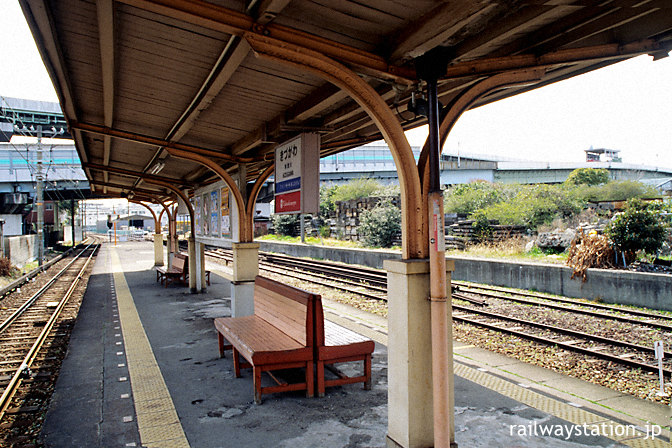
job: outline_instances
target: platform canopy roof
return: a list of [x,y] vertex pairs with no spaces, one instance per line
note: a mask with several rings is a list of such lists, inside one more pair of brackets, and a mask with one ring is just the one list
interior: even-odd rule
[[672,46],[672,3],[668,0],[452,0],[445,1],[407,0],[191,0],[19,0],[52,79],[90,183],[101,193],[113,196],[127,194],[169,196],[161,181],[181,188],[206,184],[217,179],[207,167],[171,155],[169,148],[199,153],[233,173],[241,166],[248,180],[254,180],[273,160],[273,146],[307,130],[321,133],[321,156],[338,152],[381,138],[381,132],[366,111],[345,92],[298,61],[281,60],[265,47],[269,43],[303,54],[321,54],[356,73],[381,95],[406,130],[423,124],[425,119],[406,111],[411,93],[419,88],[414,59],[439,46],[437,57],[447,59],[448,67],[439,80],[440,102],[448,105],[467,87],[498,72],[541,66],[546,74],[537,82],[492,92],[474,103],[473,107],[643,54],[664,57]]

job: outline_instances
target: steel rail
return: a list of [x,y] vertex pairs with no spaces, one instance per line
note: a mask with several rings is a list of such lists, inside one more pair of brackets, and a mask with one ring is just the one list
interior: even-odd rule
[[[453,315],[453,320],[466,323],[517,336],[518,337],[553,346],[557,346],[567,350],[576,352],[602,359],[610,361],[615,363],[637,368],[650,372],[658,372],[658,366],[651,365],[626,358],[621,358],[614,355],[576,346],[563,342],[550,339],[540,336],[533,335],[515,330],[502,328],[496,325],[459,316]],[[665,373],[672,374],[672,370],[668,369],[663,369]]]
[[[453,304],[453,309],[511,322],[563,334],[574,337],[588,339],[592,342],[598,342],[638,351],[646,352],[655,356],[655,350],[651,347],[641,345],[601,336],[578,331],[556,326],[513,317],[494,312],[477,309],[455,304]],[[469,300],[469,298],[461,296],[459,293],[453,293],[453,298],[464,300]],[[665,358],[672,357],[672,352],[665,351]]]
[[56,274],[42,287],[28,299],[4,321],[0,325],[0,334],[7,328],[19,317],[40,297],[67,271],[79,258],[82,254],[90,248],[95,243],[91,243],[83,249],[64,267]]
[[465,282],[453,281],[452,283],[460,287],[470,288],[488,291],[492,291],[518,295],[525,297],[537,298],[565,303],[576,304],[581,306],[627,313],[643,317],[660,319],[665,320],[672,320],[672,316],[668,316],[644,311],[627,309],[616,306],[596,303],[587,303],[577,300],[568,298],[558,297],[543,294],[524,291],[520,291],[499,287],[489,285],[471,284]]
[[[313,273],[300,275],[296,274],[297,269],[285,266],[278,267],[266,262],[260,262],[259,265],[260,270],[282,275],[301,280],[355,294],[371,298],[377,300],[386,301],[386,298],[378,295],[341,286],[324,283],[314,280],[314,277],[317,277],[329,281],[335,281],[331,278],[318,275]],[[337,280],[354,286],[362,287],[368,289],[374,289],[368,285],[360,283],[352,282],[340,278]],[[206,251],[206,255],[217,258],[229,260],[228,257],[218,254],[217,251]],[[296,273],[295,275],[287,272],[278,272],[277,268],[286,271],[291,271]],[[312,279],[305,276],[313,277]]]
[[18,389],[22,381],[24,373],[28,372],[40,349],[46,340],[60,314],[82,278],[85,271],[100,245],[96,245],[91,252],[88,258],[67,291],[61,299],[58,305],[40,333],[21,364],[16,370],[7,386],[0,397],[0,422],[3,418],[15,393]]
[[[340,272],[338,277],[323,275],[321,270],[313,270],[307,269],[303,270],[289,263],[282,263],[278,266],[282,266],[285,269],[295,271],[311,272],[311,275],[328,280],[336,279],[341,282],[354,286],[364,286],[368,289],[378,292],[385,295],[387,294],[387,289],[379,286],[362,283],[362,280],[356,281],[352,281],[351,279],[359,280],[359,277],[350,276],[349,274]],[[206,251],[206,255],[216,258],[224,259],[231,262],[233,258],[231,254],[225,251],[220,250]],[[259,265],[275,266],[279,265],[272,263],[266,261],[260,260]],[[343,276],[344,273],[346,277]]]
[[329,272],[339,276],[346,275],[353,279],[357,278],[369,282],[376,283],[382,286],[386,286],[386,274],[377,274],[371,275],[370,273],[359,270],[355,268],[349,268],[346,266],[329,264],[321,262],[315,262],[312,260],[292,259],[288,259],[284,257],[278,257],[274,255],[263,254],[261,258],[271,262],[281,264],[288,264],[294,266],[302,266],[309,270],[316,272]]
[[[653,328],[657,328],[672,332],[672,325],[662,323],[640,320],[614,314],[582,309],[564,305],[543,302],[521,298],[511,297],[493,293],[484,293],[470,290],[460,289],[460,291],[467,292],[493,298],[509,301],[539,306],[566,311],[596,317],[615,320],[619,321]],[[619,312],[627,313],[626,309]],[[575,305],[581,305],[579,302]]]

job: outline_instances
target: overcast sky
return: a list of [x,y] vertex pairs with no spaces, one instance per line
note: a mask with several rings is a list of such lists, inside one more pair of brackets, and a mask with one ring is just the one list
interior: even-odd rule
[[[491,154],[507,158],[553,161],[581,162],[585,160],[584,150],[593,147],[620,150],[623,162],[672,168],[672,57],[654,62],[646,55],[622,63],[467,112],[461,117],[444,147],[444,152],[467,154]],[[21,98],[49,101],[58,101],[56,95],[16,0],[0,0],[0,28],[3,32],[2,61],[0,65],[0,95]],[[412,145],[422,145],[427,130],[420,129],[408,134]]]

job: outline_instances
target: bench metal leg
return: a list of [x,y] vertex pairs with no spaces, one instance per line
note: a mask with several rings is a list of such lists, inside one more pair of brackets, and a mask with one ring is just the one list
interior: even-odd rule
[[221,358],[225,357],[225,354],[226,346],[224,342],[224,338],[222,334],[218,332],[218,342],[220,358]]
[[236,348],[234,346],[233,349],[233,360],[235,376],[236,378],[240,378],[241,376],[240,369],[240,365],[239,354]]
[[308,362],[306,366],[306,396],[311,399],[314,395],[314,373],[313,375],[314,366],[312,362]]
[[253,379],[254,387],[254,400],[255,404],[259,405],[262,403],[261,380],[261,375],[262,371],[260,367],[255,366],[253,367],[254,381]]
[[317,364],[317,389],[318,397],[323,398],[325,395],[325,384],[324,365],[324,361],[319,361],[318,359]]
[[364,360],[364,374],[366,378],[365,382],[364,383],[364,390],[371,390],[371,385],[372,381],[371,374],[371,354],[367,354]]

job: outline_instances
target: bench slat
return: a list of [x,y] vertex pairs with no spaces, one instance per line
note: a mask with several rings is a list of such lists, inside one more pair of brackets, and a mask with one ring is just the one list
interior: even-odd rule
[[308,345],[307,334],[313,330],[308,327],[308,307],[302,304],[263,289],[255,292],[255,314],[283,331],[302,344]]

